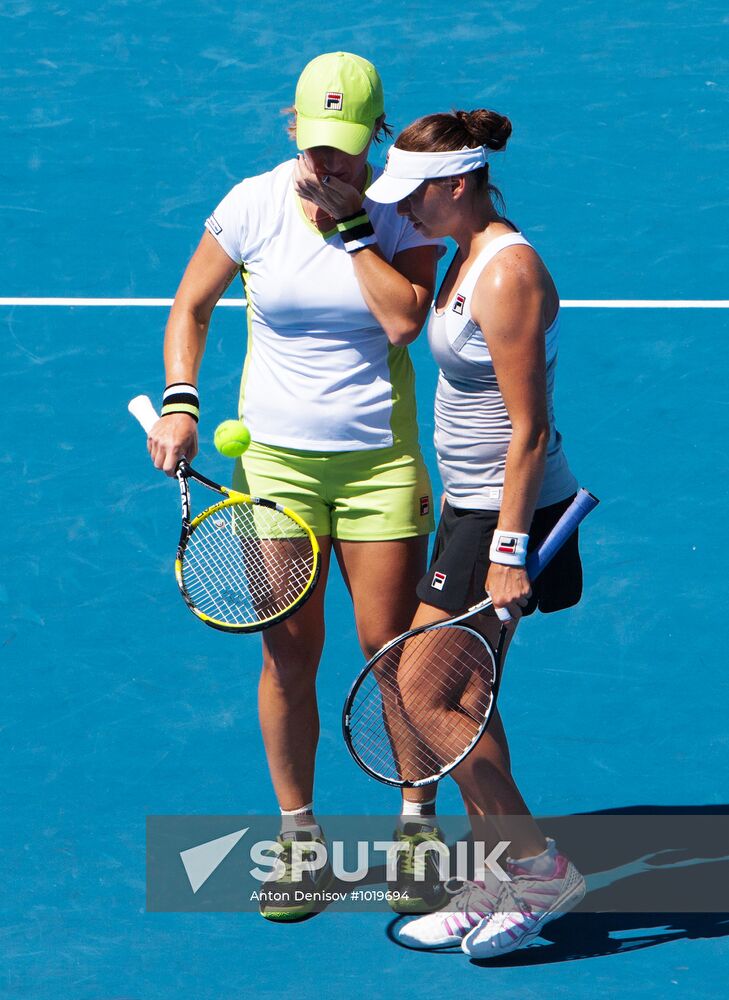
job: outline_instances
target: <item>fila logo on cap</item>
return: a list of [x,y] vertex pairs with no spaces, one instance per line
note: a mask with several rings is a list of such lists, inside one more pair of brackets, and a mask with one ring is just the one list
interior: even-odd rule
[[433,577],[431,584],[431,588],[442,591],[447,578],[447,575],[441,572],[434,572]]
[[343,93],[330,91],[326,93],[325,104],[325,109],[331,111],[341,111],[343,106]]
[[465,298],[462,294],[458,294],[455,299],[453,307],[453,312],[459,315],[462,315],[465,302]]

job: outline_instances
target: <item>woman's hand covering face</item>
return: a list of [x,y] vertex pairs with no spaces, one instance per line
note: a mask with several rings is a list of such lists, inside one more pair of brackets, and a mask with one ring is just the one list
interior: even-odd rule
[[297,194],[302,198],[312,203],[336,220],[352,215],[361,210],[362,204],[362,194],[352,185],[334,175],[320,175],[311,168],[304,156],[299,156],[294,171],[294,187]]

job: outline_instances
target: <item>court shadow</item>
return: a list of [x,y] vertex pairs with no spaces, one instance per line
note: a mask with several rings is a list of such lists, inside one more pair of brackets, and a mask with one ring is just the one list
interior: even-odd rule
[[[559,963],[622,954],[684,939],[691,940],[729,936],[729,914],[624,914],[572,913],[554,921],[545,928],[542,936],[529,946],[497,959],[482,960],[470,959],[472,965],[488,967],[524,967]],[[414,950],[397,939],[397,929],[407,918],[395,917],[387,926],[386,933],[391,942],[406,950]],[[422,953],[432,956],[463,955],[459,946]]]
[[[545,830],[558,839],[586,877],[588,893],[578,909],[548,924],[540,937],[531,944],[499,959],[471,960],[472,964],[491,968],[542,965],[621,954],[683,940],[707,939],[729,936],[729,901],[717,907],[717,887],[729,887],[729,862],[727,830],[729,806],[667,806],[643,805],[600,810],[578,816],[551,818],[540,822]],[[584,819],[599,823],[604,837],[585,848]],[[387,925],[387,937],[400,947],[410,949],[398,940],[397,931],[404,918],[395,918]],[[450,948],[428,954],[462,954],[459,948]],[[614,830],[621,830],[621,837],[611,836]]]
[[705,939],[729,936],[729,914],[665,914],[575,913],[566,915],[548,925],[541,936],[534,944],[499,959],[487,960],[471,959],[472,964],[488,967],[500,966],[508,967],[551,964],[627,953],[681,940]]

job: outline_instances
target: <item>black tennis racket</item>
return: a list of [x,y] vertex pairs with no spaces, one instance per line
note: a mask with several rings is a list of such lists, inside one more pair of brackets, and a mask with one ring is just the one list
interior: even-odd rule
[[[310,596],[317,582],[321,563],[320,551],[315,535],[299,515],[274,501],[229,490],[195,471],[183,457],[176,470],[182,507],[182,525],[175,563],[175,574],[180,591],[190,610],[205,624],[222,631],[242,633],[258,631],[280,622],[296,611]],[[224,498],[191,519],[189,483],[191,479]],[[137,396],[129,404],[129,410],[148,433],[159,418],[148,396]]]
[[[496,651],[476,630],[461,623],[492,606],[489,597],[448,620],[415,628],[393,639],[372,657],[357,678],[347,698],[343,712],[343,731],[346,744],[355,761],[371,776],[387,784],[403,787],[418,787],[435,782],[455,768],[475,746],[489,723],[498,692],[501,660],[505,631],[502,627]],[[545,540],[527,557],[526,570],[533,581],[599,501],[582,488]]]

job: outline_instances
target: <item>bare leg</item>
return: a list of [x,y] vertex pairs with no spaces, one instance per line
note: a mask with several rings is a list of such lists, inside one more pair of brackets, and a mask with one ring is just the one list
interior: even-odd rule
[[[382,646],[397,635],[409,629],[418,605],[416,586],[426,570],[428,536],[417,536],[410,538],[378,542],[360,542],[334,541],[335,550],[344,578],[353,600],[358,636],[364,656],[368,659]],[[436,785],[404,790],[403,794],[407,801],[420,803],[432,800],[436,793]]]
[[[513,857],[531,856],[542,852],[547,847],[544,837],[532,817],[511,773],[511,763],[507,740],[499,711],[495,709],[486,731],[472,752],[451,774],[458,784],[476,836],[480,839],[488,839],[495,827],[500,839],[511,841],[509,854]],[[490,616],[479,616],[478,628],[495,647],[498,642],[500,622]],[[516,629],[514,625],[509,631],[503,651],[502,668],[507,651]],[[480,817],[489,817],[490,823],[484,824]]]
[[[509,749],[500,715],[495,709],[486,731],[472,752],[451,774],[459,786],[476,838],[487,843],[495,840],[510,840],[510,854],[514,857],[522,857],[540,853],[546,846],[545,840],[529,811],[512,776]],[[482,615],[468,623],[488,638],[494,648],[499,642],[500,622],[491,616]],[[445,620],[449,615],[441,610],[421,603],[414,618],[413,627]],[[514,625],[507,636],[503,651],[502,664],[515,631]],[[500,821],[499,817],[509,817]]]
[[273,785],[280,807],[290,811],[312,802],[315,756],[319,732],[319,720],[316,698],[315,681],[324,641],[324,599],[331,552],[331,538],[318,537],[323,559],[319,582],[311,597],[294,615],[263,633],[263,668],[259,685],[258,699],[260,723]]

